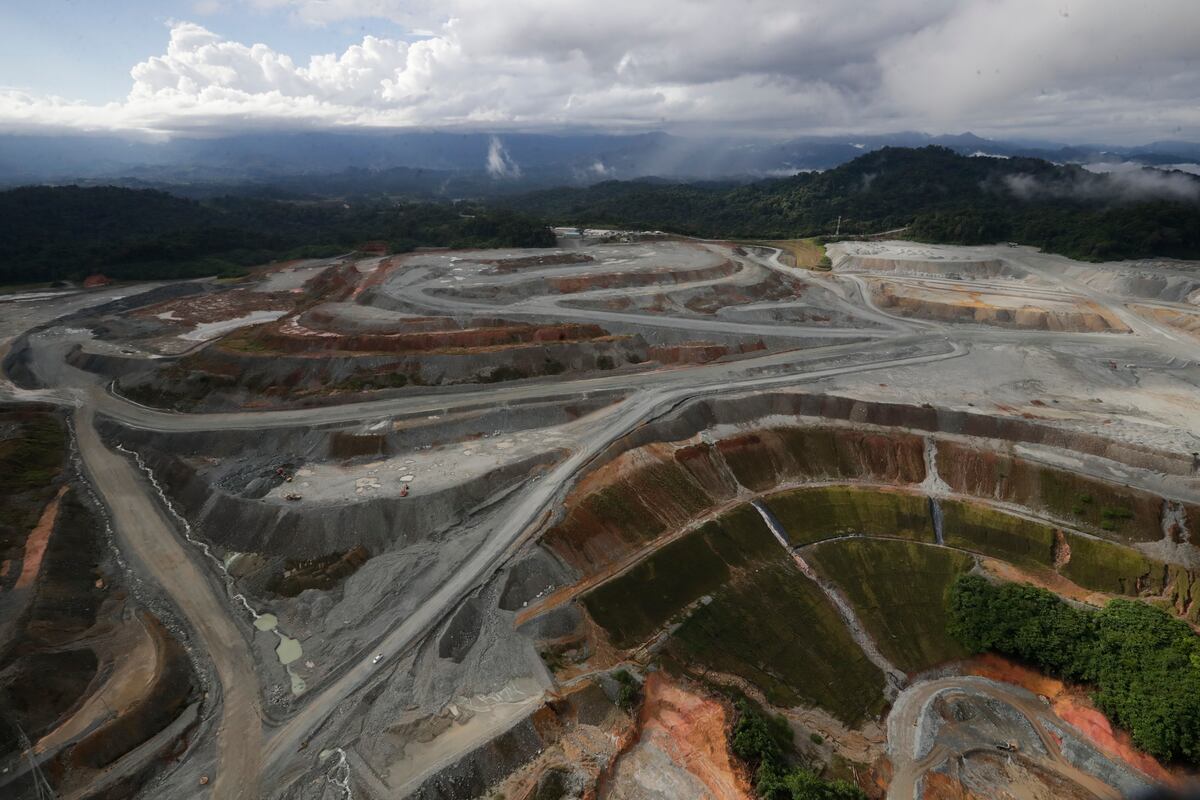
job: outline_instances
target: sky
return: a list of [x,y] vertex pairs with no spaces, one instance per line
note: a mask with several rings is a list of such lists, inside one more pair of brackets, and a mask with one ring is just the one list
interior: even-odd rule
[[595,0],[6,0],[0,7],[0,133],[96,132],[158,137],[263,131],[433,128],[496,131],[669,131],[681,134],[796,135],[916,131],[1127,144],[1169,139],[1200,140],[1200,16],[1194,0]]

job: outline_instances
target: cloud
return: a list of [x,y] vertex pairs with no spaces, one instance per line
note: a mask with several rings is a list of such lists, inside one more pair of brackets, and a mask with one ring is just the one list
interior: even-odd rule
[[[1121,164],[1089,165],[1088,169],[1077,171],[1071,180],[1047,182],[1029,174],[1009,175],[1004,177],[1005,186],[1017,197],[1025,200],[1036,199],[1071,198],[1085,200],[1106,200],[1120,203],[1162,199],[1167,200],[1200,201],[1200,179],[1180,172],[1169,172],[1129,163]],[[1089,171],[1101,166],[1109,168]]]
[[498,137],[492,136],[489,141],[489,147],[485,163],[487,172],[491,177],[499,179],[512,178],[520,178],[522,173],[519,165],[511,158]]
[[[0,90],[0,130],[76,129],[153,131],[167,134],[268,128],[455,127],[491,130],[582,128],[689,132],[832,133],[912,129],[1125,140],[1171,137],[1199,130],[1200,20],[1191,0],[1089,0],[1083,3],[1037,0],[860,0],[850,7],[841,0],[658,0],[612,0],[604,4],[532,0],[240,0],[244,13],[283,14],[303,25],[354,25],[370,31],[373,19],[400,25],[414,34],[398,38],[367,36],[343,52],[295,58],[275,48],[286,44],[287,24],[277,45],[237,42],[190,21],[171,25],[165,52],[132,66],[130,94],[118,103],[96,105]],[[197,10],[219,5],[201,0]]]

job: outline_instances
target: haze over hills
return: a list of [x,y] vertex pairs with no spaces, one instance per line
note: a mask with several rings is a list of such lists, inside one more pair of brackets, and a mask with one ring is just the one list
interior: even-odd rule
[[1141,146],[1069,145],[1045,141],[991,140],[970,134],[933,136],[919,133],[832,137],[805,136],[787,139],[681,136],[661,132],[634,134],[572,133],[466,133],[428,131],[388,133],[280,132],[159,140],[109,136],[63,135],[54,136],[0,135],[0,185],[79,182],[179,186],[178,191],[202,194],[273,185],[292,190],[337,195],[378,191],[449,197],[504,193],[558,185],[584,185],[607,180],[655,176],[676,180],[751,179],[832,168],[881,147],[940,145],[961,154],[1035,157],[1062,163],[1128,163],[1159,166],[1200,163],[1200,143],[1156,142]]
[[[26,187],[0,192],[0,281],[64,279],[99,271],[126,278],[188,277],[218,273],[229,275],[274,258],[346,252],[368,241],[380,241],[393,253],[421,246],[525,246],[553,243],[545,223],[653,230],[718,239],[739,238],[764,239],[871,234],[883,231],[928,242],[979,244],[1014,241],[1090,260],[1160,256],[1187,258],[1200,256],[1200,176],[1150,169],[1096,174],[1074,165],[1060,166],[1035,158],[964,156],[941,146],[922,148],[881,148],[829,170],[745,183],[683,183],[658,180],[620,181],[520,192],[468,202],[396,200],[358,174],[341,179],[356,189],[353,200],[314,197],[301,202],[266,196],[218,196],[197,201],[160,191],[109,187]],[[403,172],[416,180],[420,171]]]

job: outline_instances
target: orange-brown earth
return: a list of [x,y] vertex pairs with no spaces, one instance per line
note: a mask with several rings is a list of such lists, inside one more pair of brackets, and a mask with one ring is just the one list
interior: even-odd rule
[[1200,312],[1192,312],[1184,310],[1159,306],[1151,306],[1135,304],[1129,307],[1143,316],[1148,316],[1159,322],[1200,340]]
[[68,487],[64,484],[45,508],[37,523],[26,539],[22,568],[14,588],[21,589],[31,586],[37,578],[50,536],[56,522],[60,500]]
[[230,290],[177,298],[139,309],[132,314],[140,318],[163,320],[164,315],[169,315],[167,321],[188,325],[217,322],[244,316],[254,311],[287,311],[295,304],[296,298],[288,292],[263,293],[246,288],[236,288]]
[[751,800],[754,795],[744,768],[733,759],[727,744],[733,714],[725,703],[693,692],[666,675],[662,670],[650,674],[643,685],[644,701],[639,715],[637,744],[650,743],[667,755],[676,768],[689,772],[705,786],[714,800]]
[[846,479],[890,483],[920,483],[924,476],[924,445],[921,437],[908,434],[887,435],[837,427],[767,429],[722,439],[714,444],[692,440],[675,443],[655,443],[627,451],[585,477],[569,494],[562,519],[545,534],[543,542],[567,563],[586,574],[598,573],[625,559],[668,531],[676,531],[745,490],[761,492],[783,484],[805,480]]
[[1093,301],[1080,297],[1066,297],[1050,299],[1035,299],[998,292],[983,292],[936,288],[928,286],[917,287],[872,279],[873,300],[880,306],[914,317],[951,322],[957,321],[1034,330],[1088,332],[1129,332],[1129,328],[1112,313]]
[[665,364],[693,364],[706,363],[733,354],[740,355],[767,350],[766,344],[761,340],[750,342],[744,342],[734,347],[703,342],[692,342],[679,345],[654,346],[649,348],[648,352],[650,359]]
[[726,259],[717,265],[689,270],[664,270],[637,272],[618,272],[549,278],[546,282],[552,292],[563,294],[572,294],[598,289],[629,288],[655,285],[662,283],[680,283],[711,280],[732,275],[737,271],[737,266],[733,261]]
[[965,663],[966,671],[971,674],[1017,685],[1050,701],[1054,713],[1077,729],[1084,737],[1106,755],[1158,781],[1171,785],[1180,785],[1186,776],[1182,772],[1169,770],[1151,756],[1137,749],[1126,732],[1114,729],[1101,712],[1095,708],[1082,688],[1073,686],[995,654],[983,654]]

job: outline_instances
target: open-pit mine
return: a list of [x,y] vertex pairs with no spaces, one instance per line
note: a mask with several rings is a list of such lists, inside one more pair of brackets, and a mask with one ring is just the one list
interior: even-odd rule
[[828,244],[829,270],[791,267],[782,247],[572,228],[547,250],[427,251],[270,264],[247,277],[0,295],[0,501],[0,797],[20,798],[595,799],[754,798],[763,771],[735,733],[764,718],[784,746],[783,762],[853,798],[1116,798],[1191,780],[1186,766],[1150,756],[1124,720],[1107,717],[1086,680],[1064,680],[999,652],[975,653],[952,633],[946,596],[962,575],[1040,587],[1085,612],[1124,597],[1200,626],[1200,263],[1083,263],[1017,246],[967,248],[873,241]]

